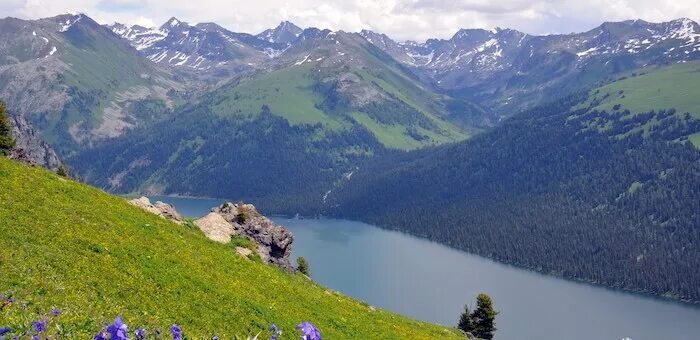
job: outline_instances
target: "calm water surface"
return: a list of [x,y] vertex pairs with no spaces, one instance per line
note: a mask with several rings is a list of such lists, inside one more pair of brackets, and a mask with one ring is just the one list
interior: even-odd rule
[[[464,304],[471,303],[479,292],[485,292],[493,297],[496,308],[501,311],[497,318],[497,339],[579,340],[604,339],[660,340],[665,339],[700,339],[700,308],[693,306],[601,288],[551,277],[505,265],[398,232],[384,230],[364,223],[344,220],[322,219],[293,219],[274,217],[275,222],[287,226],[294,234],[293,257],[303,256],[310,262],[313,278],[319,283],[377,306],[419,319],[449,325],[455,324]],[[173,204],[184,215],[194,217],[203,215],[222,200],[161,197],[152,197]]]

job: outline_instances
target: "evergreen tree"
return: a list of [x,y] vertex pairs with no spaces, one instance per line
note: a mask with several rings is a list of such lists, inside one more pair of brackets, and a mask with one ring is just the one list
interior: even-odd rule
[[12,129],[5,105],[1,100],[0,102],[0,154],[4,154],[11,148],[15,145],[15,141],[12,135]]
[[307,276],[310,276],[310,269],[309,265],[307,261],[304,257],[301,257],[297,258],[297,270],[303,274]]
[[458,325],[458,329],[470,334],[473,333],[474,329],[474,325],[471,314],[472,314],[470,310],[469,305],[465,305],[464,310],[460,317]]
[[482,293],[477,296],[477,306],[471,317],[474,327],[473,335],[478,338],[488,340],[493,339],[495,329],[495,318],[498,313],[493,308],[492,300],[489,295]]
[[66,178],[70,177],[69,172],[66,166],[64,165],[60,165],[57,170],[56,174],[62,177],[66,177]]

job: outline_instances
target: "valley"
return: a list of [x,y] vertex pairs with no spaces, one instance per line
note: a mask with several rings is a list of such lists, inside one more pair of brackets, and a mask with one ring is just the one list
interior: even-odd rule
[[[400,251],[413,247],[460,268],[456,280],[467,285],[478,273],[494,273],[493,266],[507,265],[499,275],[552,284],[558,295],[572,294],[590,313],[617,300],[639,313],[626,318],[589,319],[603,326],[599,337],[644,339],[666,335],[668,327],[631,327],[651,318],[657,308],[681,321],[676,338],[686,337],[700,301],[700,65],[700,25],[687,17],[658,22],[640,20],[608,21],[575,33],[533,34],[510,28],[459,28],[452,36],[419,41],[394,39],[374,27],[355,31],[301,26],[286,20],[257,34],[234,31],[215,21],[192,23],[174,17],[155,25],[98,22],[86,14],[66,14],[38,19],[0,18],[0,99],[7,107],[7,119],[0,120],[0,269],[0,293],[27,297],[33,313],[68,305],[61,335],[84,337],[124,309],[126,318],[153,328],[181,320],[197,338],[216,328],[228,337],[252,334],[278,321],[287,334],[296,334],[292,324],[311,317],[331,338],[447,338],[464,336],[453,326],[468,299],[492,288],[497,306],[503,296],[504,338],[545,338],[577,330],[563,316],[549,334],[528,330],[509,313],[527,313],[495,276],[461,295],[454,286],[433,312],[417,313],[418,306],[360,284],[346,286],[335,279],[351,274],[324,270],[318,284],[299,273],[289,274],[237,256],[236,238],[224,245],[208,242],[191,219],[175,225],[138,211],[115,196],[216,197],[252,204],[315,243],[299,253],[327,268],[334,254],[321,251],[334,241],[322,237],[350,239],[342,230],[349,225],[389,242],[375,246]],[[29,322],[27,313],[15,308],[0,321],[18,327]],[[433,288],[427,280],[421,288],[392,285],[419,299]],[[426,275],[446,276],[449,271],[433,272],[420,256],[408,264],[422,265]],[[393,253],[378,250],[375,259],[391,266]],[[161,306],[142,299],[162,290]],[[244,322],[229,325],[225,310]],[[337,251],[373,253],[371,249],[351,248]],[[613,288],[605,294],[590,285]],[[394,311],[441,326],[412,320]],[[545,294],[537,288],[521,294]],[[370,277],[372,273],[357,271],[353,275]],[[123,285],[108,284],[116,276]]]

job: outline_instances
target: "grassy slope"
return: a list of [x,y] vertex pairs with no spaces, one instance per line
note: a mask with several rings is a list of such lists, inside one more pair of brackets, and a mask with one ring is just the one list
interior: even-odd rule
[[[582,103],[579,107],[591,106],[593,100],[600,100],[599,104],[590,108],[601,111],[612,112],[615,105],[620,105],[619,110],[629,110],[632,115],[653,110],[661,110],[675,108],[678,116],[688,112],[696,119],[700,119],[700,60],[686,63],[679,63],[664,67],[652,67],[634,71],[636,74],[645,73],[637,76],[632,76],[632,72],[628,72],[625,78],[595,89],[591,90],[588,101]],[[700,131],[687,137],[693,144],[700,148]],[[654,125],[659,123],[654,118],[640,128],[647,132]]]
[[287,119],[293,125],[322,123],[327,127],[335,129],[340,127],[343,123],[335,117],[331,117],[314,105],[323,102],[323,98],[312,90],[314,81],[310,76],[313,67],[312,63],[293,67],[286,68],[273,72],[263,74],[250,81],[244,81],[238,86],[227,88],[226,91],[216,95],[224,98],[213,106],[213,111],[222,116],[241,114],[245,115],[259,113],[262,105],[267,104],[273,114],[277,114]]
[[646,112],[650,110],[654,110],[674,108],[680,113],[690,112],[693,116],[700,118],[700,65],[700,61],[676,64],[666,67],[659,68],[641,69],[645,74],[620,80],[593,90],[589,99],[589,103],[596,98],[600,99],[607,95],[595,109],[611,111],[614,105],[618,104],[634,113]]
[[0,314],[0,324],[19,328],[53,307],[63,308],[64,312],[53,324],[61,324],[63,333],[85,338],[117,315],[123,315],[132,327],[141,326],[166,328],[173,323],[181,324],[189,337],[202,338],[218,333],[223,338],[257,333],[273,322],[284,329],[285,338],[295,338],[294,325],[303,320],[313,321],[330,339],[351,338],[460,338],[455,330],[415,321],[383,310],[371,311],[366,304],[331,292],[298,275],[285,274],[276,268],[248,261],[234,255],[230,247],[209,241],[197,230],[173,224],[129,205],[124,199],[108,195],[96,189],[60,178],[42,169],[27,167],[0,157],[0,288],[0,292],[11,294],[30,303],[28,309],[11,308]]
[[[312,88],[315,82],[314,75],[318,70],[318,62],[308,62],[301,65],[295,65],[268,73],[263,74],[217,93],[212,107],[215,112],[222,116],[240,115],[245,116],[258,114],[263,103],[268,105],[272,113],[287,119],[292,124],[312,124],[319,123],[332,130],[347,128],[349,123],[338,115],[325,112],[319,107],[324,98]],[[379,76],[364,70],[358,70],[357,74],[366,81],[376,84],[384,91],[394,96],[430,119],[440,132],[423,130],[418,130],[431,139],[419,142],[407,134],[407,126],[399,125],[384,125],[365,115],[358,115],[353,112],[344,112],[372,132],[386,147],[408,150],[428,145],[446,143],[465,139],[469,136],[456,126],[438,117],[426,103],[439,100],[431,97],[428,91],[420,88],[413,82],[378,62],[373,62],[374,67],[383,71]],[[369,57],[370,62],[375,61]]]

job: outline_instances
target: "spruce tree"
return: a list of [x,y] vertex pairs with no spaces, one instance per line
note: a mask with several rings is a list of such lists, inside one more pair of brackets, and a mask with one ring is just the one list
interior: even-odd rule
[[307,276],[310,276],[310,269],[309,265],[307,261],[304,257],[301,257],[297,258],[297,270],[301,273]]
[[458,325],[458,329],[470,334],[473,333],[474,329],[474,324],[472,320],[472,314],[470,310],[469,305],[465,305],[464,310],[460,317]]
[[4,154],[15,145],[15,141],[12,135],[12,129],[5,105],[1,100],[0,103],[0,154]]
[[477,296],[477,306],[471,317],[472,321],[474,324],[474,330],[472,333],[476,338],[488,340],[493,338],[495,330],[495,318],[498,313],[494,310],[492,300],[487,294],[482,293]]

